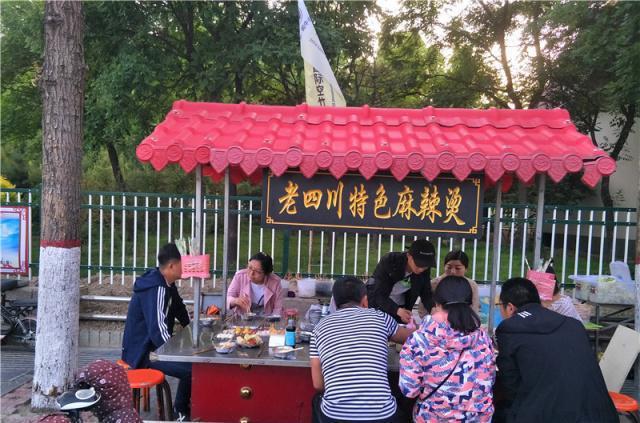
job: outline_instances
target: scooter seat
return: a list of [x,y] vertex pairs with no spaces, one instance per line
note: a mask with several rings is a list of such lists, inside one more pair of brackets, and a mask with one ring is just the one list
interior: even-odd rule
[[13,306],[20,307],[37,307],[37,300],[32,300],[29,299],[25,300],[14,300],[9,303]]
[[3,292],[17,288],[18,284],[18,280],[16,279],[2,279],[1,282],[1,292]]

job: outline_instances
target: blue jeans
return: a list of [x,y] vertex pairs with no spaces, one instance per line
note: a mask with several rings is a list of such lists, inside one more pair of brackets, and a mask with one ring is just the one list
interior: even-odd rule
[[178,388],[175,396],[174,407],[175,411],[187,416],[191,415],[190,414],[191,386],[192,368],[192,363],[160,361],[152,361],[149,365],[150,368],[161,371],[166,375],[178,378],[179,380]]

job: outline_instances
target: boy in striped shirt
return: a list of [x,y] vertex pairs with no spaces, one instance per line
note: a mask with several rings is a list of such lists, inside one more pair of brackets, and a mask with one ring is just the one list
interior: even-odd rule
[[313,385],[320,393],[313,398],[313,421],[317,423],[352,422],[393,423],[402,421],[395,399],[392,395],[387,377],[388,339],[402,344],[411,332],[405,328],[400,327],[392,317],[381,311],[369,308],[365,285],[356,277],[346,277],[336,281],[333,287],[333,296],[338,310],[320,321],[312,334],[310,344],[310,359]]

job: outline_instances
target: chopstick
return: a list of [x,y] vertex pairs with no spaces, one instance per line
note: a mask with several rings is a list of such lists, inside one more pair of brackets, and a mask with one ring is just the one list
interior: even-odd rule
[[215,346],[211,346],[194,352],[193,351],[192,355],[196,355],[202,353],[210,351],[215,349]]

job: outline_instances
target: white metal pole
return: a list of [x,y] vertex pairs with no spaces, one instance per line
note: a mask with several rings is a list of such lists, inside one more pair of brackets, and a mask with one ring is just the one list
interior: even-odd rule
[[538,182],[538,192],[536,218],[534,253],[534,269],[538,269],[542,265],[541,260],[541,255],[542,235],[544,215],[544,200],[546,176],[545,174],[540,174]]
[[[635,303],[635,330],[640,333],[640,191],[639,189],[638,200],[636,211],[636,234],[635,269],[636,305]],[[635,390],[636,393],[640,392],[640,359],[637,358],[635,365],[635,376],[634,374]]]
[[229,249],[228,251],[229,241],[229,209],[230,177],[230,167],[226,168],[224,178],[224,203],[223,226],[223,246],[222,269],[222,280],[223,302],[223,306],[226,310],[227,298],[227,284]]
[[[203,190],[202,169],[202,165],[197,165],[196,170],[195,215],[195,226],[196,254],[201,255],[204,251],[202,239],[203,211]],[[194,347],[199,347],[199,322],[200,318],[201,286],[202,279],[197,277],[196,282],[193,286],[194,318],[192,329],[192,343]]]
[[497,283],[500,248],[499,243],[500,232],[498,229],[500,226],[500,215],[502,196],[502,180],[500,179],[496,185],[496,201],[494,215],[493,249],[492,262],[492,276],[490,290],[489,306],[488,325],[488,331],[491,335],[493,332],[493,328],[495,308],[496,287]]

